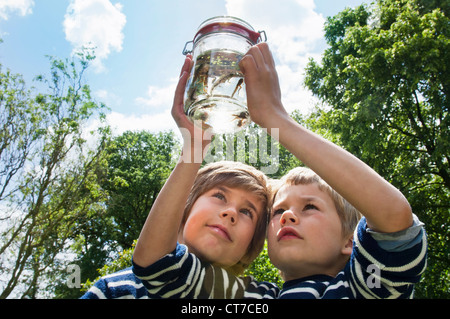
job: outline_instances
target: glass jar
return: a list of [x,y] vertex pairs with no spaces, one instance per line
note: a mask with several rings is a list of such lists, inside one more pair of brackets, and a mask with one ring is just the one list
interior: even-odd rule
[[[244,21],[235,17],[223,16],[209,19],[202,23],[199,27],[193,41],[187,42],[183,51],[184,56],[192,53],[194,64],[187,83],[184,98],[184,109],[186,114],[196,125],[200,125],[204,129],[212,128],[213,133],[230,133],[238,131],[248,125],[250,120],[246,102],[246,92],[243,74],[240,70],[239,63],[241,59],[253,45],[266,40],[265,31],[255,32],[251,25]],[[192,50],[187,49],[189,45],[193,46]]]

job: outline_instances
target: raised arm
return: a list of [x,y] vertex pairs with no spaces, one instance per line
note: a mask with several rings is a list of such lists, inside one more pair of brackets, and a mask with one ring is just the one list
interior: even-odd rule
[[307,166],[313,170],[366,217],[369,227],[377,231],[389,233],[406,229],[412,225],[412,214],[410,206],[403,194],[380,176],[370,167],[348,152],[296,123],[288,114],[282,105],[281,96],[274,60],[267,44],[263,43],[251,48],[247,55],[242,59],[240,65],[245,75],[249,113],[254,122],[265,128],[279,128],[279,142]]
[[183,216],[184,207],[197,173],[202,161],[203,152],[209,143],[211,137],[206,136],[208,132],[203,132],[200,128],[196,128],[186,117],[183,110],[183,95],[192,62],[191,58],[187,57],[183,66],[178,84],[175,92],[175,96],[172,110],[172,114],[183,136],[184,141],[182,155],[180,159],[159,194],[150,212],[142,230],[134,251],[133,258],[134,263],[142,267],[147,267],[174,250],[176,246],[178,233]]

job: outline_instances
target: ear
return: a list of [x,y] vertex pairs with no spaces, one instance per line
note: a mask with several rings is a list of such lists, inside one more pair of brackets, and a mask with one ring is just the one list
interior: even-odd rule
[[342,254],[350,256],[353,250],[353,234],[352,234],[343,241],[344,245],[341,251]]

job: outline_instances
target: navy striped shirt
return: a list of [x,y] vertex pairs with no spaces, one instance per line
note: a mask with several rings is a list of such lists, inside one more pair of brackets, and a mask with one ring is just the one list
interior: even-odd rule
[[368,231],[365,217],[361,220],[355,232],[353,252],[351,257],[345,268],[335,277],[323,275],[317,275],[286,282],[279,296],[280,299],[391,299],[397,299],[412,298],[414,285],[418,282],[426,267],[427,242],[425,232],[419,220],[414,215],[414,225],[405,231],[391,234],[381,234]]
[[229,299],[260,298],[275,299],[278,295],[279,289],[275,284],[264,282],[258,282],[252,277],[236,277],[224,269],[202,261],[188,251],[186,246],[178,244],[176,250],[171,254],[167,255],[152,265],[146,268],[142,268],[133,263],[133,270],[137,277],[142,280],[143,284],[148,290],[150,298],[168,298],[209,299]]
[[221,268],[202,262],[194,255],[189,253],[186,246],[179,244],[174,252],[165,256],[154,264],[145,269],[133,264],[133,274],[130,268],[102,278],[82,298],[150,298],[154,299],[165,298],[228,298],[239,299],[243,298],[258,299],[334,299],[375,298],[412,298],[414,285],[420,278],[426,267],[427,240],[423,225],[415,216],[414,225],[405,231],[392,234],[382,234],[371,232],[367,227],[365,217],[361,220],[355,231],[353,253],[345,268],[335,277],[319,274],[286,282],[281,291],[274,283],[258,282],[251,277],[236,277]]
[[135,276],[131,267],[103,277],[96,282],[80,299],[150,299],[147,291],[140,279]]

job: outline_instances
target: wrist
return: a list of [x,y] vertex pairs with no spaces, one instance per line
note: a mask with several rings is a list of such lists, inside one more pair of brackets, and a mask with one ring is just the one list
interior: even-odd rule
[[267,113],[263,110],[261,110],[261,115],[262,113],[267,114],[259,119],[255,119],[255,123],[259,125],[260,127],[268,129],[272,129],[276,128],[281,130],[288,122],[292,120],[288,113],[284,109],[284,108],[280,103],[280,107],[271,107],[272,111]]

